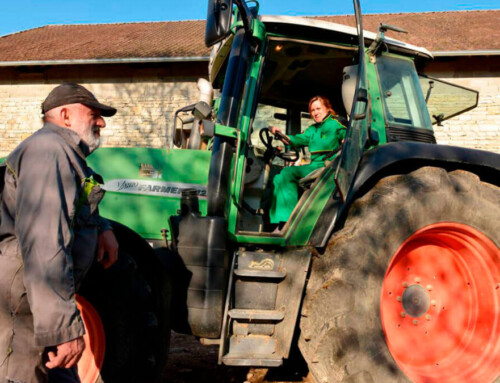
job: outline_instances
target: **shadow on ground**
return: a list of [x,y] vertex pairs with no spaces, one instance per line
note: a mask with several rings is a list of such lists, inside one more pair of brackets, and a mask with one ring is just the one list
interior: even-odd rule
[[218,346],[203,346],[193,337],[172,332],[169,357],[164,376],[163,383],[197,383],[201,382],[234,383],[290,383],[294,382],[313,383],[312,379],[306,377],[308,373],[307,366],[300,355],[292,355],[282,367],[270,369],[260,368],[230,367],[217,364],[218,354]]

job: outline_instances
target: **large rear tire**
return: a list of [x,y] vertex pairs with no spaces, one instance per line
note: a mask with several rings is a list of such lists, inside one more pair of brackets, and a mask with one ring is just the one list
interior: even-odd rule
[[[170,320],[169,316],[170,290],[168,276],[149,245],[128,229],[116,224],[113,229],[120,245],[118,261],[110,269],[104,270],[98,263],[90,270],[79,293],[84,299],[79,301],[83,309],[82,314],[89,336],[86,340],[86,349],[83,359],[86,367],[79,363],[79,375],[82,382],[95,383],[128,383],[159,382],[166,363],[170,336]],[[105,338],[99,328],[102,323]]]
[[302,312],[300,347],[315,380],[322,383],[341,382],[487,382],[500,381],[500,188],[479,181],[477,176],[461,170],[450,172],[438,168],[426,167],[406,175],[391,176],[384,179],[352,205],[344,227],[332,237],[324,253],[314,260]]

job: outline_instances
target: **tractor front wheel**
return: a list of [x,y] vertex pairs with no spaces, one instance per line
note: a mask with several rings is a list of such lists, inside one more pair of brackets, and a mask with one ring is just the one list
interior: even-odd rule
[[87,275],[77,298],[87,332],[85,337],[86,349],[78,366],[78,373],[82,383],[152,383],[160,381],[167,357],[170,334],[170,288],[168,276],[156,257],[152,248],[137,235],[123,226],[114,223],[114,231],[119,243],[119,254],[118,261],[105,271],[100,264],[95,264]]
[[375,187],[353,204],[343,229],[333,236],[324,253],[314,261],[302,311],[300,347],[316,382],[435,382],[444,383],[462,381],[482,383],[500,381],[500,188],[484,183],[472,173],[427,167],[405,175],[392,176],[379,181]]

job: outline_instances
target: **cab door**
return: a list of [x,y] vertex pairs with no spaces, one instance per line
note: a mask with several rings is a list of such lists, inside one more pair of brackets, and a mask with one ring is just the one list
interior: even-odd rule
[[350,119],[346,134],[340,159],[335,176],[335,181],[341,197],[344,203],[351,186],[367,140],[367,134],[371,118],[371,112],[368,91],[368,87],[364,40],[363,31],[361,10],[359,0],[354,0],[354,4],[358,36],[359,43],[358,60],[358,67],[356,85],[352,107],[350,114]]

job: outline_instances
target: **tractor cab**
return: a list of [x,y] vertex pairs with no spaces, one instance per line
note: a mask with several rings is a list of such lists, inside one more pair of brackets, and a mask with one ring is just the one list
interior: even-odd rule
[[[210,80],[214,87],[234,85],[227,93],[232,95],[231,112],[222,111],[234,119],[232,124],[223,124],[234,128],[237,139],[229,189],[229,230],[243,240],[300,243],[310,236],[324,206],[335,193],[337,187],[336,174],[341,163],[350,166],[357,163],[365,149],[393,140],[414,138],[426,142],[435,142],[432,126],[415,68],[414,59],[417,55],[431,57],[427,50],[389,39],[391,49],[378,55],[378,63],[368,63],[371,67],[367,70],[364,58],[360,61],[358,31],[354,28],[319,20],[290,17],[263,16],[253,21],[253,36],[248,38],[248,33],[232,34],[213,46],[210,65]],[[318,95],[328,98],[338,119],[346,126],[356,120],[357,128],[353,129],[359,136],[346,141],[348,150],[356,149],[349,159],[340,161],[340,153],[332,153],[322,168],[300,180],[298,185],[300,199],[280,235],[272,233],[274,226],[269,223],[269,211],[273,190],[273,178],[286,166],[302,166],[309,163],[310,157],[307,147],[298,149],[285,145],[270,134],[269,127],[276,126],[285,134],[290,135],[301,133],[314,122],[309,116],[308,105],[310,99]],[[384,78],[385,96],[383,102],[375,65],[379,70],[378,77]],[[246,80],[242,89],[234,89],[235,80]],[[393,119],[386,130],[384,112]],[[367,73],[374,81],[368,86]],[[372,41],[376,40],[375,34],[368,34]],[[221,99],[225,97],[225,90],[221,89]]]
[[[186,116],[177,127],[173,141],[179,148],[212,151],[207,190],[207,215],[227,217],[228,232],[243,242],[271,243],[277,245],[315,243],[310,239],[321,220],[321,213],[327,204],[342,206],[350,193],[357,167],[364,154],[372,148],[399,141],[436,143],[432,125],[476,106],[478,93],[418,75],[416,67],[433,56],[426,50],[385,36],[386,31],[403,32],[398,28],[382,23],[377,34],[363,31],[360,22],[355,28],[315,19],[281,16],[257,16],[258,11],[242,1],[209,1],[206,42],[212,49],[209,66],[209,85],[199,85],[201,93],[200,102],[180,109],[175,116]],[[284,167],[308,165],[310,157],[307,147],[297,148],[285,145],[270,133],[269,128],[276,125],[286,136],[301,133],[314,122],[308,114],[308,101],[317,95],[326,96],[339,119],[347,128],[347,136],[340,152],[332,154],[321,168],[298,181],[299,200],[286,224],[279,234],[273,234],[274,225],[270,224],[269,211],[273,194],[273,179]],[[460,93],[461,103],[443,103],[452,92]],[[217,98],[212,103],[212,87]]]
[[[269,211],[273,190],[273,178],[286,166],[302,166],[310,163],[310,154],[307,147],[297,148],[286,146],[269,132],[270,126],[276,126],[287,135],[301,134],[314,122],[309,115],[308,106],[310,98],[320,95],[329,99],[337,116],[346,126],[347,114],[342,95],[344,72],[353,62],[358,50],[354,47],[305,40],[293,37],[286,38],[270,36],[267,41],[257,92],[248,129],[249,137],[247,143],[246,166],[243,180],[242,203],[237,226],[240,232],[251,232],[263,235],[273,231],[273,225],[269,224]],[[326,165],[306,180],[299,182],[299,196],[304,195],[320,177]],[[339,155],[332,153],[331,161]],[[355,86],[355,82],[347,81],[351,86]],[[349,89],[352,97],[353,89]]]

